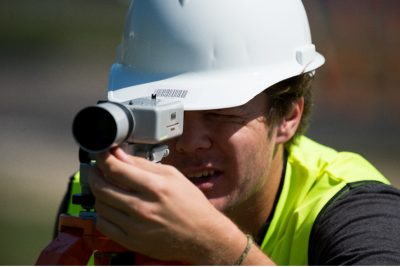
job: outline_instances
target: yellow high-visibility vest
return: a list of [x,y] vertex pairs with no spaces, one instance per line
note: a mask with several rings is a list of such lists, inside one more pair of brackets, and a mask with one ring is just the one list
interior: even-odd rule
[[303,136],[299,138],[298,142],[289,149],[287,163],[283,186],[269,227],[260,248],[279,265],[308,265],[308,247],[310,234],[314,223],[320,211],[331,199],[349,183],[364,181],[377,181],[389,184],[388,180],[367,161],[359,155],[348,152],[339,152],[315,142]]

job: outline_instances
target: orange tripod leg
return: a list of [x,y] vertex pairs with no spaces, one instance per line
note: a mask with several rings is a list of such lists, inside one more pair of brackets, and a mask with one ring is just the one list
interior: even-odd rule
[[56,239],[47,246],[42,252],[37,260],[36,265],[86,265],[92,253],[92,251],[87,245],[82,236],[80,236],[65,232],[61,232]]
[[62,214],[59,221],[59,232],[57,238],[50,243],[42,252],[37,260],[36,265],[87,265],[92,254],[94,254],[95,265],[109,265],[115,263],[116,256],[124,256],[127,261],[136,265],[180,265],[183,263],[175,262],[165,262],[153,259],[143,255],[128,251],[127,249],[116,243],[96,230],[94,221],[89,219],[83,219],[79,217],[70,216]]

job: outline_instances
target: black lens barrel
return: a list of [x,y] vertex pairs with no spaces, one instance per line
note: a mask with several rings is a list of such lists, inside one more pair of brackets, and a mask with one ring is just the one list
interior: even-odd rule
[[133,116],[129,109],[118,103],[106,102],[94,106],[86,107],[78,113],[74,119],[72,129],[74,138],[82,149],[89,152],[94,153],[105,151],[121,143],[127,139],[133,131],[134,123]]

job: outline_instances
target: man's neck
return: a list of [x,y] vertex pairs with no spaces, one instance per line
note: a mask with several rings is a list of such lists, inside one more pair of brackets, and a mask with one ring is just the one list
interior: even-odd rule
[[[275,201],[278,196],[284,166],[284,150],[283,145],[279,145],[275,155],[271,164],[270,172],[260,190],[259,190],[234,210],[227,214],[243,231],[252,235],[256,239],[264,228],[264,227],[274,208]],[[263,240],[255,240],[260,242]]]

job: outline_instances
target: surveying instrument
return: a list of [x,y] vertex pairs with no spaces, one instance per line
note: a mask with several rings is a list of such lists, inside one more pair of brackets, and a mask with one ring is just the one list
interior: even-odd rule
[[81,206],[82,210],[78,216],[63,214],[59,216],[58,232],[57,236],[41,253],[36,263],[38,265],[87,265],[93,254],[95,265],[178,265],[175,263],[158,261],[128,250],[100,233],[95,226],[96,222],[95,199],[89,187],[88,180],[95,167],[94,155],[119,146],[129,154],[142,157],[154,162],[159,162],[169,154],[168,146],[161,144],[167,140],[181,135],[183,128],[183,104],[176,100],[160,99],[154,94],[149,97],[138,98],[123,102],[100,101],[97,105],[84,108],[74,118],[72,130],[75,139],[79,146],[80,176],[81,194],[72,196],[72,202]]

